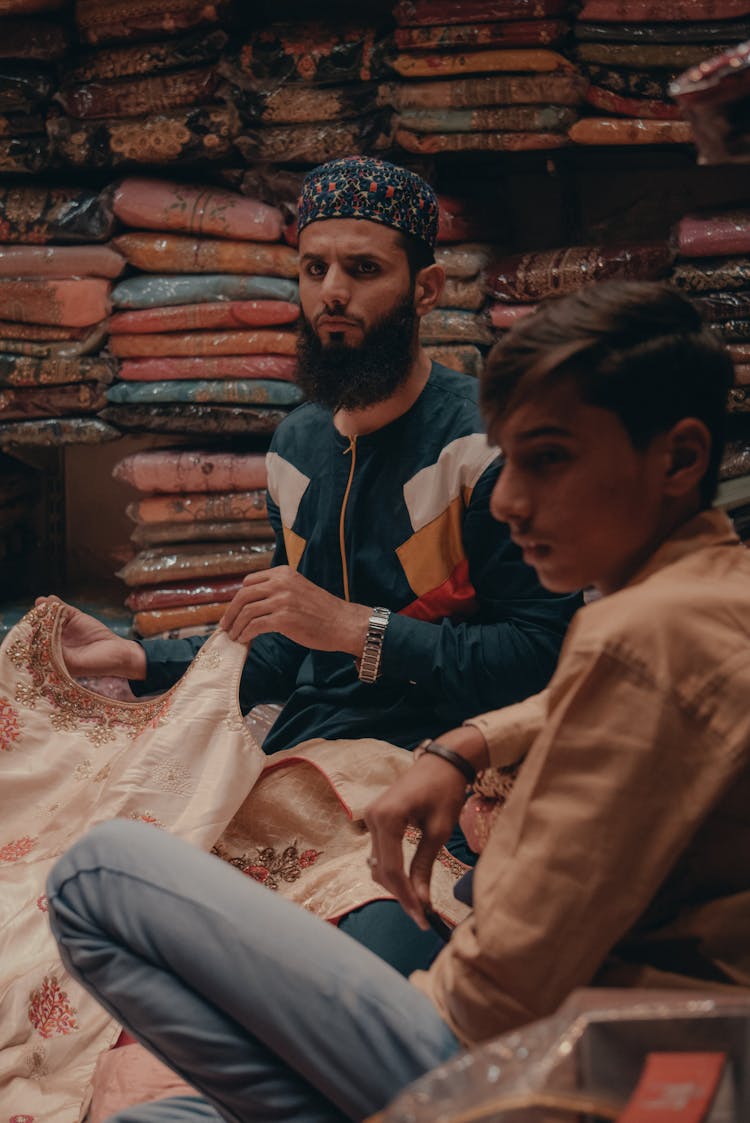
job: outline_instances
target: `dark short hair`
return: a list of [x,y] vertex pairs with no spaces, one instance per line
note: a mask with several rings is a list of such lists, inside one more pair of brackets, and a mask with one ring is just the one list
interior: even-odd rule
[[589,286],[569,296],[544,300],[536,311],[518,322],[490,351],[481,382],[481,404],[488,426],[497,423],[531,398],[565,379],[572,382],[586,403],[615,412],[636,448],[645,448],[656,435],[667,431],[683,418],[693,417],[703,421],[712,436],[710,462],[701,484],[701,501],[707,508],[715,496],[725,439],[728,392],[733,382],[733,365],[727,350],[703,322],[695,305],[666,283],[611,281]]
[[435,263],[435,254],[431,247],[420,238],[414,235],[399,232],[399,239],[406,255],[412,284],[419,271]]

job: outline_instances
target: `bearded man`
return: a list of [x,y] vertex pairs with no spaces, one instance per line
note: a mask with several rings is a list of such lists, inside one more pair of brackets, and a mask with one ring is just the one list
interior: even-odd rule
[[[268,511],[278,539],[271,570],[248,575],[221,622],[232,638],[251,645],[239,695],[243,711],[261,702],[283,702],[283,709],[263,745],[269,754],[312,738],[376,738],[410,749],[475,714],[516,702],[542,689],[554,671],[563,635],[581,598],[544,591],[503,525],[493,520],[488,503],[500,469],[498,453],[484,438],[474,379],[432,362],[419,343],[419,321],[439,303],[445,272],[434,260],[439,204],[430,186],[416,174],[380,160],[355,157],[333,161],[310,172],[303,183],[299,215],[301,329],[299,343],[299,382],[309,399],[278,426],[268,456]],[[64,655],[71,674],[127,674],[138,693],[167,689],[186,669],[203,640],[127,642],[82,614],[72,614],[63,633]],[[339,925],[405,973],[425,965],[441,946],[437,935],[420,931],[394,901],[375,901],[346,916]],[[448,847],[465,862],[473,859],[459,831]]]

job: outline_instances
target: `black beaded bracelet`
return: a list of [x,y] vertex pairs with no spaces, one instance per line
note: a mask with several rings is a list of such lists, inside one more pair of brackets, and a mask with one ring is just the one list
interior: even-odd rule
[[427,753],[438,756],[451,764],[465,776],[468,784],[473,784],[477,774],[475,769],[467,759],[457,752],[444,745],[439,740],[432,740],[428,738],[420,743],[414,751],[415,757]]

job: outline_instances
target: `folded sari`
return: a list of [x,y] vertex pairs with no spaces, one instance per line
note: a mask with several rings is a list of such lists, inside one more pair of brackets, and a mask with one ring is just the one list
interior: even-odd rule
[[252,354],[276,354],[292,356],[296,354],[296,333],[266,330],[248,331],[216,331],[191,333],[139,334],[122,334],[111,336],[109,342],[110,352],[119,357],[128,358],[164,356],[187,357]]
[[[316,87],[305,84],[284,84],[259,91],[253,83],[252,95],[259,103],[255,115],[265,124],[311,124],[324,121],[342,121],[358,117],[375,107],[376,88],[370,83],[358,83],[352,86],[326,87]],[[238,90],[234,100],[242,99],[242,92]]]
[[579,42],[575,49],[575,58],[584,63],[595,63],[611,66],[633,67],[638,69],[649,68],[665,68],[681,70],[710,59],[716,52],[715,47],[711,45],[691,44],[675,44]]
[[167,581],[245,574],[269,568],[273,554],[273,545],[258,545],[234,542],[226,545],[197,544],[157,547],[141,551],[115,574],[129,586],[153,585]]
[[684,291],[692,293],[703,293],[718,290],[724,291],[750,288],[750,257],[738,257],[722,258],[704,258],[696,261],[678,261],[674,266],[670,279],[671,283]]
[[750,472],[750,443],[746,440],[729,440],[726,445],[720,468],[719,476],[720,480],[736,478]]
[[479,278],[464,279],[452,277],[447,277],[438,305],[441,308],[453,308],[477,312],[485,302],[485,291],[483,283]]
[[196,273],[213,273],[220,272],[295,278],[298,274],[298,257],[293,248],[288,245],[200,238],[174,234],[129,233],[115,237],[113,244],[132,266],[147,272]]
[[505,75],[426,82],[403,82],[382,88],[381,97],[398,109],[459,109],[489,106],[537,104],[550,105],[577,105],[582,101],[587,82],[580,74],[565,72],[552,72],[547,74],[525,75]]
[[38,174],[44,171],[51,166],[52,160],[49,140],[45,137],[34,137],[4,138],[0,137],[0,172]]
[[668,272],[673,255],[667,243],[648,243],[606,246],[579,246],[515,255],[500,260],[488,273],[488,287],[491,295],[498,301],[512,303],[532,303],[549,296],[574,292],[584,285],[611,279],[626,279],[649,280],[662,277]]
[[750,210],[729,210],[703,214],[690,214],[683,217],[677,224],[675,232],[680,256],[686,257],[701,257],[750,254]]
[[[15,330],[16,324],[1,325],[0,352],[44,358],[73,358],[94,353],[100,349],[106,338],[106,320],[86,329],[58,329],[44,325],[20,325],[26,329],[21,338],[6,333],[6,328]],[[57,331],[71,333],[60,338],[50,339],[44,332],[52,333]],[[38,328],[40,335],[33,337],[28,337],[31,328]]]
[[693,297],[693,302],[699,309],[707,320],[717,323],[740,320],[750,319],[750,290],[731,292],[717,292]]
[[119,364],[119,378],[125,381],[157,381],[173,379],[254,378],[269,378],[286,381],[294,381],[298,361],[293,356],[271,354],[267,355],[235,355],[216,357],[146,359],[125,360]]
[[113,289],[112,300],[115,307],[124,309],[149,308],[170,305],[192,304],[226,300],[276,299],[298,303],[298,285],[296,280],[265,276],[247,276],[231,274],[197,274],[193,275],[165,275],[133,277],[121,282]]
[[563,132],[498,132],[494,131],[474,132],[454,132],[442,133],[438,132],[418,133],[397,127],[395,135],[396,144],[407,151],[420,154],[430,155],[445,152],[480,151],[524,151],[564,148],[569,142],[567,135]]
[[429,345],[424,348],[430,359],[442,364],[453,370],[475,377],[479,376],[483,367],[483,355],[477,346],[469,344],[470,345]]
[[173,73],[138,77],[105,82],[91,81],[83,85],[64,85],[54,96],[69,116],[84,120],[103,118],[128,118],[168,112],[190,105],[207,104],[213,101],[218,79],[214,66],[188,69]]
[[162,523],[166,521],[178,523],[190,523],[219,520],[228,521],[267,520],[266,495],[265,488],[245,491],[207,492],[164,494],[154,494],[127,504],[126,514],[135,523]]
[[133,617],[133,628],[136,634],[142,637],[149,637],[171,629],[218,623],[226,611],[226,603],[209,603],[138,612]]
[[177,32],[215,24],[226,14],[227,6],[224,0],[170,0],[169,6],[153,4],[153,0],[76,0],[75,19],[82,41],[91,44],[120,40],[158,38],[160,33],[173,34]]
[[490,247],[482,244],[467,243],[462,245],[440,246],[435,251],[436,262],[442,266],[446,273],[446,278],[469,279],[474,278],[487,266],[492,252]]
[[567,0],[398,0],[393,10],[394,19],[399,26],[414,26],[487,22],[520,19],[538,19],[565,14],[568,6]]
[[66,29],[60,24],[37,19],[7,19],[3,20],[2,35],[0,42],[0,58],[35,60],[47,63],[60,60],[66,53],[70,45],[70,37]]
[[575,143],[585,145],[638,145],[661,144],[686,144],[693,143],[693,132],[691,127],[686,121],[668,120],[597,118],[584,118],[575,123],[569,130],[569,138]]
[[170,522],[138,524],[130,535],[130,540],[139,547],[144,546],[193,542],[228,542],[233,541],[274,542],[273,530],[267,520],[258,519],[253,521],[226,521],[210,520],[184,524]]
[[106,395],[109,403],[139,404],[179,402],[184,403],[254,404],[280,406],[291,406],[299,404],[304,398],[300,388],[291,382],[262,379],[245,380],[241,379],[226,380],[217,379],[204,381],[186,380],[172,380],[152,382],[119,382],[107,390]]
[[536,310],[537,305],[533,303],[523,304],[511,304],[493,303],[490,307],[489,311],[491,322],[493,327],[500,330],[506,330],[519,320],[532,313]]
[[560,20],[529,19],[517,21],[412,27],[397,27],[394,33],[394,40],[399,50],[439,50],[455,48],[471,48],[505,46],[522,47],[555,45],[568,34],[568,24]]
[[453,309],[436,309],[422,317],[420,324],[420,340],[423,344],[459,342],[490,344],[494,341],[494,337],[484,316]]
[[13,450],[17,447],[60,447],[76,444],[99,444],[118,439],[120,435],[118,429],[98,418],[80,417],[14,422],[0,424],[0,449]]
[[401,110],[398,120],[398,131],[407,130],[417,133],[467,133],[493,130],[517,132],[564,132],[576,119],[576,112],[572,108],[552,106],[499,106],[460,110]]
[[654,22],[656,11],[660,20],[667,21],[678,21],[717,20],[739,18],[750,14],[750,0],[664,0],[656,10],[651,0],[586,0],[578,18],[582,20],[609,22]]
[[630,68],[615,68],[592,64],[586,64],[581,68],[592,84],[624,97],[644,98],[664,101],[670,98],[669,90],[671,83],[679,74],[680,70],[642,70]]
[[158,449],[133,453],[117,463],[112,472],[113,478],[129,484],[140,491],[166,493],[250,490],[264,488],[268,482],[264,455],[209,450]]
[[77,279],[18,279],[0,278],[0,303],[4,316],[16,321],[76,327],[86,327],[105,319],[111,309],[109,281],[97,278]]
[[730,320],[712,323],[708,326],[713,330],[725,341],[737,341],[750,340],[750,320],[741,319],[743,320]]
[[102,391],[97,383],[80,383],[72,385],[36,387],[8,388],[0,390],[0,421],[7,421],[95,413],[107,403]]
[[64,82],[71,84],[83,84],[91,81],[112,80],[173,70],[183,67],[195,66],[218,58],[226,45],[228,37],[224,31],[218,29],[208,32],[195,32],[183,37],[122,47],[102,48],[78,54],[71,66],[65,67]]
[[28,278],[34,276],[66,278],[79,277],[100,277],[113,279],[119,276],[125,268],[126,262],[123,256],[110,246],[97,245],[65,246],[0,245],[0,276]]
[[337,22],[308,21],[271,24],[258,31],[242,45],[232,63],[255,83],[270,83],[281,85],[287,82],[304,82],[308,84],[329,84],[345,82],[369,81],[377,75],[376,36],[374,27],[346,20]]
[[48,325],[28,324],[15,321],[0,321],[0,350],[12,350],[11,346],[4,341],[39,341],[43,342],[76,341],[81,340],[89,329],[57,327]]
[[599,23],[582,21],[580,17],[573,23],[573,32],[576,39],[583,41],[601,41],[635,43],[738,43],[750,37],[750,20],[727,20],[675,22],[621,23]]
[[620,115],[631,118],[644,118],[662,120],[682,120],[682,114],[677,104],[652,99],[624,97],[606,89],[591,85],[586,92],[586,101],[591,105],[608,114]]
[[161,232],[179,232],[197,235],[257,242],[277,241],[281,237],[283,218],[279,209],[229,190],[213,187],[202,187],[163,180],[130,176],[124,179],[115,190],[113,200],[114,214],[125,224],[140,230],[155,230]]
[[750,343],[737,343],[735,344],[730,344],[726,347],[732,359],[736,366],[750,364]]
[[39,66],[30,67],[22,62],[8,61],[0,61],[0,111],[33,111],[48,102],[54,91],[53,79],[47,69]]
[[540,49],[507,49],[471,51],[449,54],[400,53],[389,60],[390,67],[399,75],[406,78],[460,77],[467,74],[522,72],[539,73],[574,70],[574,66],[567,58],[555,51]]
[[133,611],[147,611],[163,608],[176,607],[189,604],[228,603],[242,587],[241,579],[230,579],[223,580],[201,581],[200,580],[168,583],[152,588],[143,588],[130,593],[125,601],[125,606]]
[[261,407],[208,405],[191,403],[183,405],[178,404],[162,405],[108,405],[100,414],[103,420],[122,430],[182,434],[189,436],[224,435],[257,435],[266,436],[272,433],[287,415],[285,410]]
[[260,160],[279,162],[319,164],[353,154],[364,154],[373,149],[390,147],[390,113],[380,112],[346,120],[319,121],[315,123],[279,126],[266,126],[255,131],[247,130],[236,138],[236,146],[247,161]]
[[10,186],[0,187],[0,241],[8,243],[44,244],[48,242],[102,242],[110,239],[115,223],[107,193],[99,194],[87,189],[65,188],[34,186]]
[[102,385],[112,383],[116,369],[115,363],[107,357],[62,359],[13,356],[0,353],[0,386],[36,386],[70,384],[80,382],[96,382]]
[[[119,312],[109,318],[109,334],[163,332],[167,331],[227,328],[241,328],[249,326],[270,326],[292,324],[299,317],[299,307],[291,302],[268,300],[264,301],[236,301],[170,306],[159,308]],[[0,272],[3,264],[2,254],[0,250]]]

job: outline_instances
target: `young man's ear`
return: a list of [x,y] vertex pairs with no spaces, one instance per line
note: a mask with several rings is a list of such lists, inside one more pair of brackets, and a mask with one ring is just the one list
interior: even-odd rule
[[436,307],[441,296],[445,282],[445,272],[444,267],[435,263],[422,269],[417,273],[415,281],[415,288],[414,305],[416,314],[420,317],[425,315]]
[[697,418],[684,418],[675,425],[669,433],[669,461],[665,481],[665,488],[668,494],[677,497],[685,495],[694,489],[699,488],[708,468],[711,448],[711,436],[705,424]]

